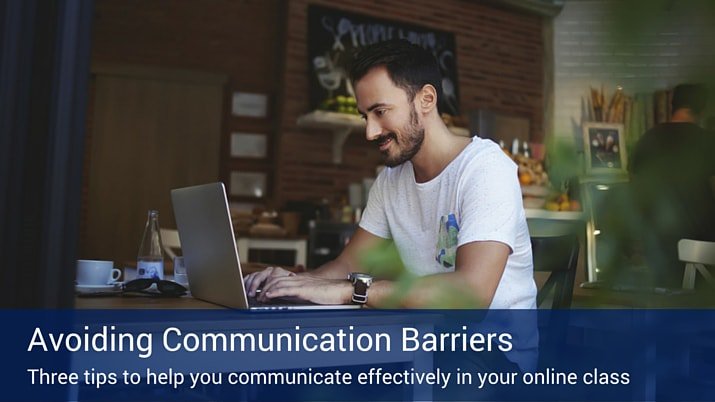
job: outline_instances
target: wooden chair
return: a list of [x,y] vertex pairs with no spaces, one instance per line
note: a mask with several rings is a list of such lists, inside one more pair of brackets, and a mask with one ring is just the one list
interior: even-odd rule
[[537,306],[540,306],[553,290],[553,297],[551,305],[551,309],[564,308],[570,308],[572,300],[574,282],[578,260],[579,248],[579,242],[575,233],[557,236],[532,236],[531,241],[535,272],[550,272],[548,279],[538,292],[537,297]]
[[181,250],[181,245],[178,230],[172,229],[160,228],[160,237],[161,235],[163,249],[168,258],[169,258],[172,262],[177,255],[177,252]]
[[695,281],[698,272],[701,274],[711,286],[715,286],[715,282],[712,275],[708,270],[707,266],[715,266],[715,242],[694,240],[690,239],[681,239],[678,243],[678,256],[680,260],[686,263],[683,279],[682,287],[685,289],[694,289]]

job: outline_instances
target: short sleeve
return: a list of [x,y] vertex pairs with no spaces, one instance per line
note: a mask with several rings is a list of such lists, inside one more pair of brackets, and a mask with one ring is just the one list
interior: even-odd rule
[[384,197],[384,193],[386,186],[386,174],[387,168],[377,177],[369,193],[366,207],[359,224],[360,227],[374,235],[386,239],[391,239],[391,234],[385,208]]
[[510,252],[514,252],[519,225],[523,211],[521,192],[517,176],[517,166],[501,152],[491,152],[472,162],[461,177],[459,206],[460,212],[460,226],[458,246],[475,241],[495,241],[503,243],[510,247]]

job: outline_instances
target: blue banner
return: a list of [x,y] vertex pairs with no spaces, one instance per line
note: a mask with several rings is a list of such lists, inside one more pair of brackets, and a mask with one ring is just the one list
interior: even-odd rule
[[668,310],[410,311],[254,312],[223,310],[1,310],[0,317],[6,328],[2,332],[2,400],[25,401],[63,401],[67,400],[108,401],[156,400],[297,401],[491,400],[523,401],[558,400],[613,401],[636,400],[707,401],[715,396],[715,382],[710,377],[715,364],[715,310]]

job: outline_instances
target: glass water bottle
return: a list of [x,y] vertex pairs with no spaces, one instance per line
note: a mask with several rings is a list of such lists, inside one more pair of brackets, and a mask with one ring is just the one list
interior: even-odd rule
[[137,260],[137,278],[149,278],[164,279],[164,258],[158,220],[158,211],[154,210],[149,210],[146,224],[143,236],[139,248]]

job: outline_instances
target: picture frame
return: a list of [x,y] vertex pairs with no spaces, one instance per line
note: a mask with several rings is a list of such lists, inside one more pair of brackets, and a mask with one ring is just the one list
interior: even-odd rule
[[229,192],[230,196],[236,197],[256,199],[264,199],[267,197],[269,180],[268,179],[268,173],[264,172],[246,171],[231,171],[229,179]]
[[624,129],[623,124],[592,122],[586,122],[582,124],[585,164],[586,175],[622,175],[627,173],[627,151],[625,146]]
[[230,147],[230,153],[231,157],[241,158],[262,159],[267,157],[268,147],[268,137],[266,134],[241,132],[231,132]]

